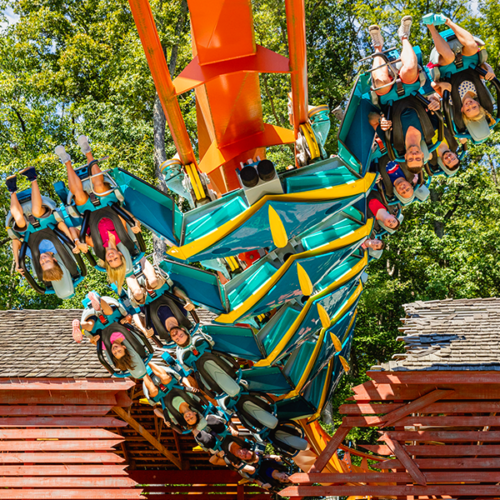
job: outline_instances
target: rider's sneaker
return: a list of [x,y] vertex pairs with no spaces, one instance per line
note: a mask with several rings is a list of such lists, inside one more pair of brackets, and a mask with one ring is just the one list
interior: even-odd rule
[[91,303],[94,310],[94,311],[99,312],[101,311],[100,298],[99,294],[96,292],[89,292],[87,296]]
[[17,190],[17,177],[16,175],[12,175],[12,176],[7,177],[6,181],[6,185],[9,192],[11,193],[15,193]]
[[409,38],[411,27],[412,21],[412,17],[411,15],[407,15],[402,18],[400,27],[399,27],[398,31],[398,35],[400,39]]
[[447,20],[447,17],[441,14],[434,14],[434,18],[433,23],[435,26],[445,24]]
[[70,155],[66,152],[64,146],[60,145],[58,145],[55,149],[55,153],[59,156],[61,163],[65,164],[67,162],[71,160],[71,159]]
[[427,25],[433,25],[434,23],[434,15],[433,13],[429,13],[425,15],[424,15],[421,20],[422,24]]
[[78,319],[74,319],[72,325],[72,335],[76,343],[81,343],[83,336],[80,326],[80,322]]
[[371,25],[368,30],[371,38],[373,47],[382,47],[384,43],[384,39],[381,32],[380,27],[377,25]]
[[91,152],[91,148],[88,141],[88,137],[84,135],[80,135],[77,141],[80,147],[83,154],[89,153]]
[[35,167],[27,167],[19,172],[20,174],[24,176],[31,182],[35,181],[37,179],[37,175]]

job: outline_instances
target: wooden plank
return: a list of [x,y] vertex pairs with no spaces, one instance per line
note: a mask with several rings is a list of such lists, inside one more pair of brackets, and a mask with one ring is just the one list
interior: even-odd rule
[[[235,497],[230,495],[224,494],[200,494],[196,496],[196,500],[234,500]],[[255,494],[247,495],[244,498],[247,500],[272,500],[274,497],[267,493],[263,493],[259,494]],[[150,499],[159,500],[179,500],[179,494],[161,494],[159,495],[154,495],[154,497],[149,497]],[[183,495],[180,499],[185,498],[187,499],[187,496]]]
[[60,405],[71,404],[80,405],[78,404],[100,405],[100,404],[113,406],[117,405],[117,395],[127,393],[121,392],[114,394],[110,392],[100,392],[70,391],[59,391],[53,392],[46,390],[31,391],[27,390],[22,392],[16,391],[0,390],[0,401],[2,405],[19,404],[51,404]]
[[133,488],[138,484],[127,476],[109,477],[72,477],[68,476],[60,477],[46,477],[39,476],[35,477],[3,477],[0,481],[3,488],[17,488],[21,487],[36,488],[48,488],[52,487],[63,488]]
[[[494,442],[500,442],[500,431],[389,431],[384,433],[384,434],[399,442],[410,441],[443,442],[467,442],[471,441]],[[378,440],[382,440],[383,436],[382,436]]]
[[113,417],[14,417],[8,418],[0,418],[0,427],[84,427],[122,427],[127,425],[127,423]]
[[348,416],[343,418],[343,423],[351,427],[371,427],[378,426],[382,427],[385,421],[383,416]]
[[403,446],[396,440],[392,440],[389,436],[385,435],[384,439],[387,445],[412,477],[415,483],[426,487],[427,482],[424,476],[417,465],[408,454]]
[[[397,422],[398,426],[410,426],[417,425],[443,427],[475,427],[496,426],[500,426],[500,416],[420,416],[409,416],[401,419]],[[362,417],[350,417],[353,418],[364,418]]]
[[[144,493],[184,493],[188,492],[194,494],[199,492],[204,493],[231,493],[235,495],[237,494],[237,484],[231,485],[204,485],[193,484],[186,486],[171,485],[165,486],[144,486]],[[267,490],[254,486],[254,487],[245,485],[245,493],[256,492],[264,492]],[[152,498],[156,498],[156,494],[155,496]]]
[[[349,400],[370,402],[377,401],[387,401],[391,400],[412,401],[436,389],[436,384],[430,385],[400,385],[378,384],[373,381],[369,381],[353,388],[355,395],[347,399]],[[440,388],[455,389],[456,393],[445,396],[445,399],[464,400],[500,400],[500,384],[467,384]]]
[[334,435],[330,439],[328,443],[323,450],[315,462],[310,472],[320,472],[324,469],[334,453],[337,451],[338,447],[342,442],[351,429],[351,427],[343,423],[337,428],[337,429]]
[[78,451],[101,450],[111,450],[116,451],[112,448],[124,440],[120,440],[84,440],[72,441],[68,440],[48,441],[0,441],[0,452],[7,451]]
[[52,406],[39,405],[35,406],[13,406],[15,405],[6,406],[0,405],[0,416],[23,416],[36,415],[40,416],[45,415],[51,415],[55,416],[60,415],[76,415],[99,416],[104,416],[109,412],[114,405],[74,405]]
[[241,480],[241,476],[237,472],[226,469],[202,470],[133,470],[129,471],[130,477],[140,484],[192,484],[194,476],[199,484],[236,484]]
[[462,496],[472,496],[477,497],[477,495],[492,496],[498,496],[500,493],[500,485],[432,485],[422,486],[414,485],[410,486],[398,485],[389,486],[369,485],[353,485],[351,486],[290,486],[279,492],[279,496],[313,496],[317,497],[328,496],[368,496],[372,497],[383,496],[420,496],[439,495]]
[[390,426],[412,413],[416,413],[426,409],[427,406],[445,397],[449,397],[455,390],[445,389],[436,389],[436,390],[426,394],[408,404],[389,413],[384,418],[385,422],[382,427]]
[[24,466],[20,465],[16,466],[0,466],[0,477],[11,476],[118,476],[129,475],[125,469],[128,465],[104,465],[100,464],[98,465],[48,465]]
[[496,371],[467,371],[464,377],[464,372],[456,371],[443,371],[426,371],[394,372],[368,371],[367,374],[371,379],[381,384],[470,384],[500,384],[500,372]]
[[122,408],[118,407],[114,407],[113,410],[115,413],[132,427],[161,453],[165,456],[180,469],[182,469],[181,463],[179,459],[169,451],[157,440],[140,424],[126,412]]
[[5,464],[10,463],[21,464],[25,463],[29,464],[46,463],[120,463],[124,461],[124,459],[114,453],[35,453],[19,453],[0,453],[0,462]]
[[[471,469],[494,468],[500,468],[500,458],[497,457],[493,458],[458,458],[420,459],[413,460],[420,469]],[[379,469],[403,469],[406,467],[397,459],[395,460],[389,460],[372,464],[373,467]]]
[[83,379],[61,378],[62,379],[44,378],[17,378],[13,379],[9,378],[0,378],[0,391],[30,391],[34,390],[49,391],[110,391],[114,393],[121,391],[126,391],[136,384],[129,378],[107,378],[103,379],[99,378]]
[[0,500],[85,500],[100,500],[121,499],[128,500],[143,499],[147,498],[141,495],[141,490],[132,488],[126,489],[55,489],[51,488],[49,489],[5,489],[7,490],[0,489]]
[[68,429],[61,429],[41,428],[39,429],[0,429],[0,439],[84,439],[121,439],[121,436],[104,429],[94,428],[90,428],[80,429],[76,428]]
[[404,406],[403,404],[393,403],[372,404],[368,403],[356,403],[354,404],[344,404],[339,407],[339,413],[345,415],[379,415],[385,414],[392,411]]
[[[448,414],[455,413],[500,413],[500,402],[482,401],[451,401],[443,402],[433,403],[426,407],[424,413],[428,414],[437,413],[444,413]],[[381,415],[388,413],[404,406],[403,404],[393,403],[372,404],[366,403],[360,403],[356,404],[343,404],[339,409],[339,413],[346,415]]]
[[[448,446],[442,445],[420,445],[418,446],[404,446],[409,455],[426,456],[434,456],[438,457],[445,456],[500,456],[500,445],[489,445],[485,446],[481,445],[452,445]],[[357,445],[379,455],[391,456],[392,452],[389,447],[382,445]]]
[[[411,476],[406,472],[391,473],[383,472],[371,472],[365,473],[318,473],[314,474],[298,473],[291,475],[291,483],[307,484],[320,483],[334,483],[341,484],[354,482],[373,483],[402,483],[411,482]],[[446,483],[461,482],[498,482],[498,472],[472,471],[464,471],[454,472],[447,471],[443,472],[425,472],[424,475],[428,482],[442,482]]]

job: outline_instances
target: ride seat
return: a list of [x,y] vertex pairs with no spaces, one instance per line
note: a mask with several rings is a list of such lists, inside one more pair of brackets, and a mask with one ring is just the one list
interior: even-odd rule
[[55,293],[59,298],[64,299],[70,298],[74,295],[75,289],[75,285],[72,277],[69,271],[64,264],[58,254],[55,257],[63,272],[63,276],[61,280],[55,281],[50,282],[53,289]]

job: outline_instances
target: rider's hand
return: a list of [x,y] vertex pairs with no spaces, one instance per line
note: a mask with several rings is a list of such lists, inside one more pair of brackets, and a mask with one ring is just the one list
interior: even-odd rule
[[19,274],[24,275],[24,271],[20,266],[16,265],[16,272],[21,273]]
[[97,345],[97,343],[100,338],[100,336],[98,335],[94,335],[96,336],[91,337],[90,342],[95,345]]
[[74,246],[72,250],[73,253],[75,254],[79,254],[80,252],[80,250],[78,246]]
[[150,328],[146,330],[146,335],[145,333],[146,338],[150,338],[153,337],[154,333],[154,330],[151,328]]
[[135,224],[131,229],[134,234],[141,232],[141,226],[140,222],[136,219],[134,219],[135,223]]
[[496,77],[494,76],[496,76],[491,67],[486,68],[487,72],[485,76],[483,77],[488,81],[490,81]]
[[435,96],[436,95],[433,95],[429,96],[429,101],[428,110],[431,111],[435,111],[440,110],[441,106],[441,104],[440,99]]
[[85,243],[83,243],[78,240],[76,243],[81,252],[86,253],[88,252],[88,245]]
[[385,115],[382,114],[381,116],[380,123],[381,129],[384,131],[390,130],[392,127],[392,121],[385,118]]
[[184,310],[191,311],[195,309],[195,305],[191,302],[189,301],[185,303]]

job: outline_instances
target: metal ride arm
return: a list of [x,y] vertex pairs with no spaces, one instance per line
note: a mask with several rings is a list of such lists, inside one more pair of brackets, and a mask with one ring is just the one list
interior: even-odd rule
[[[438,141],[441,142],[444,140],[444,119],[442,113],[439,111],[433,111],[433,112],[438,119],[439,120],[438,131]],[[416,96],[418,100],[419,100],[423,103],[422,104],[427,108],[431,102],[424,97],[424,96],[417,92]]]
[[28,247],[27,241],[24,241],[21,246],[19,253],[19,260],[20,266],[23,271],[23,275],[26,279],[32,288],[39,294],[44,295],[46,291],[45,287],[38,284],[37,282],[30,273],[26,265],[26,254]]
[[165,57],[148,0],[129,0],[131,10],[146,56],[148,63],[172,136],[181,161],[185,165],[193,163],[197,165],[196,159],[182,115]]

